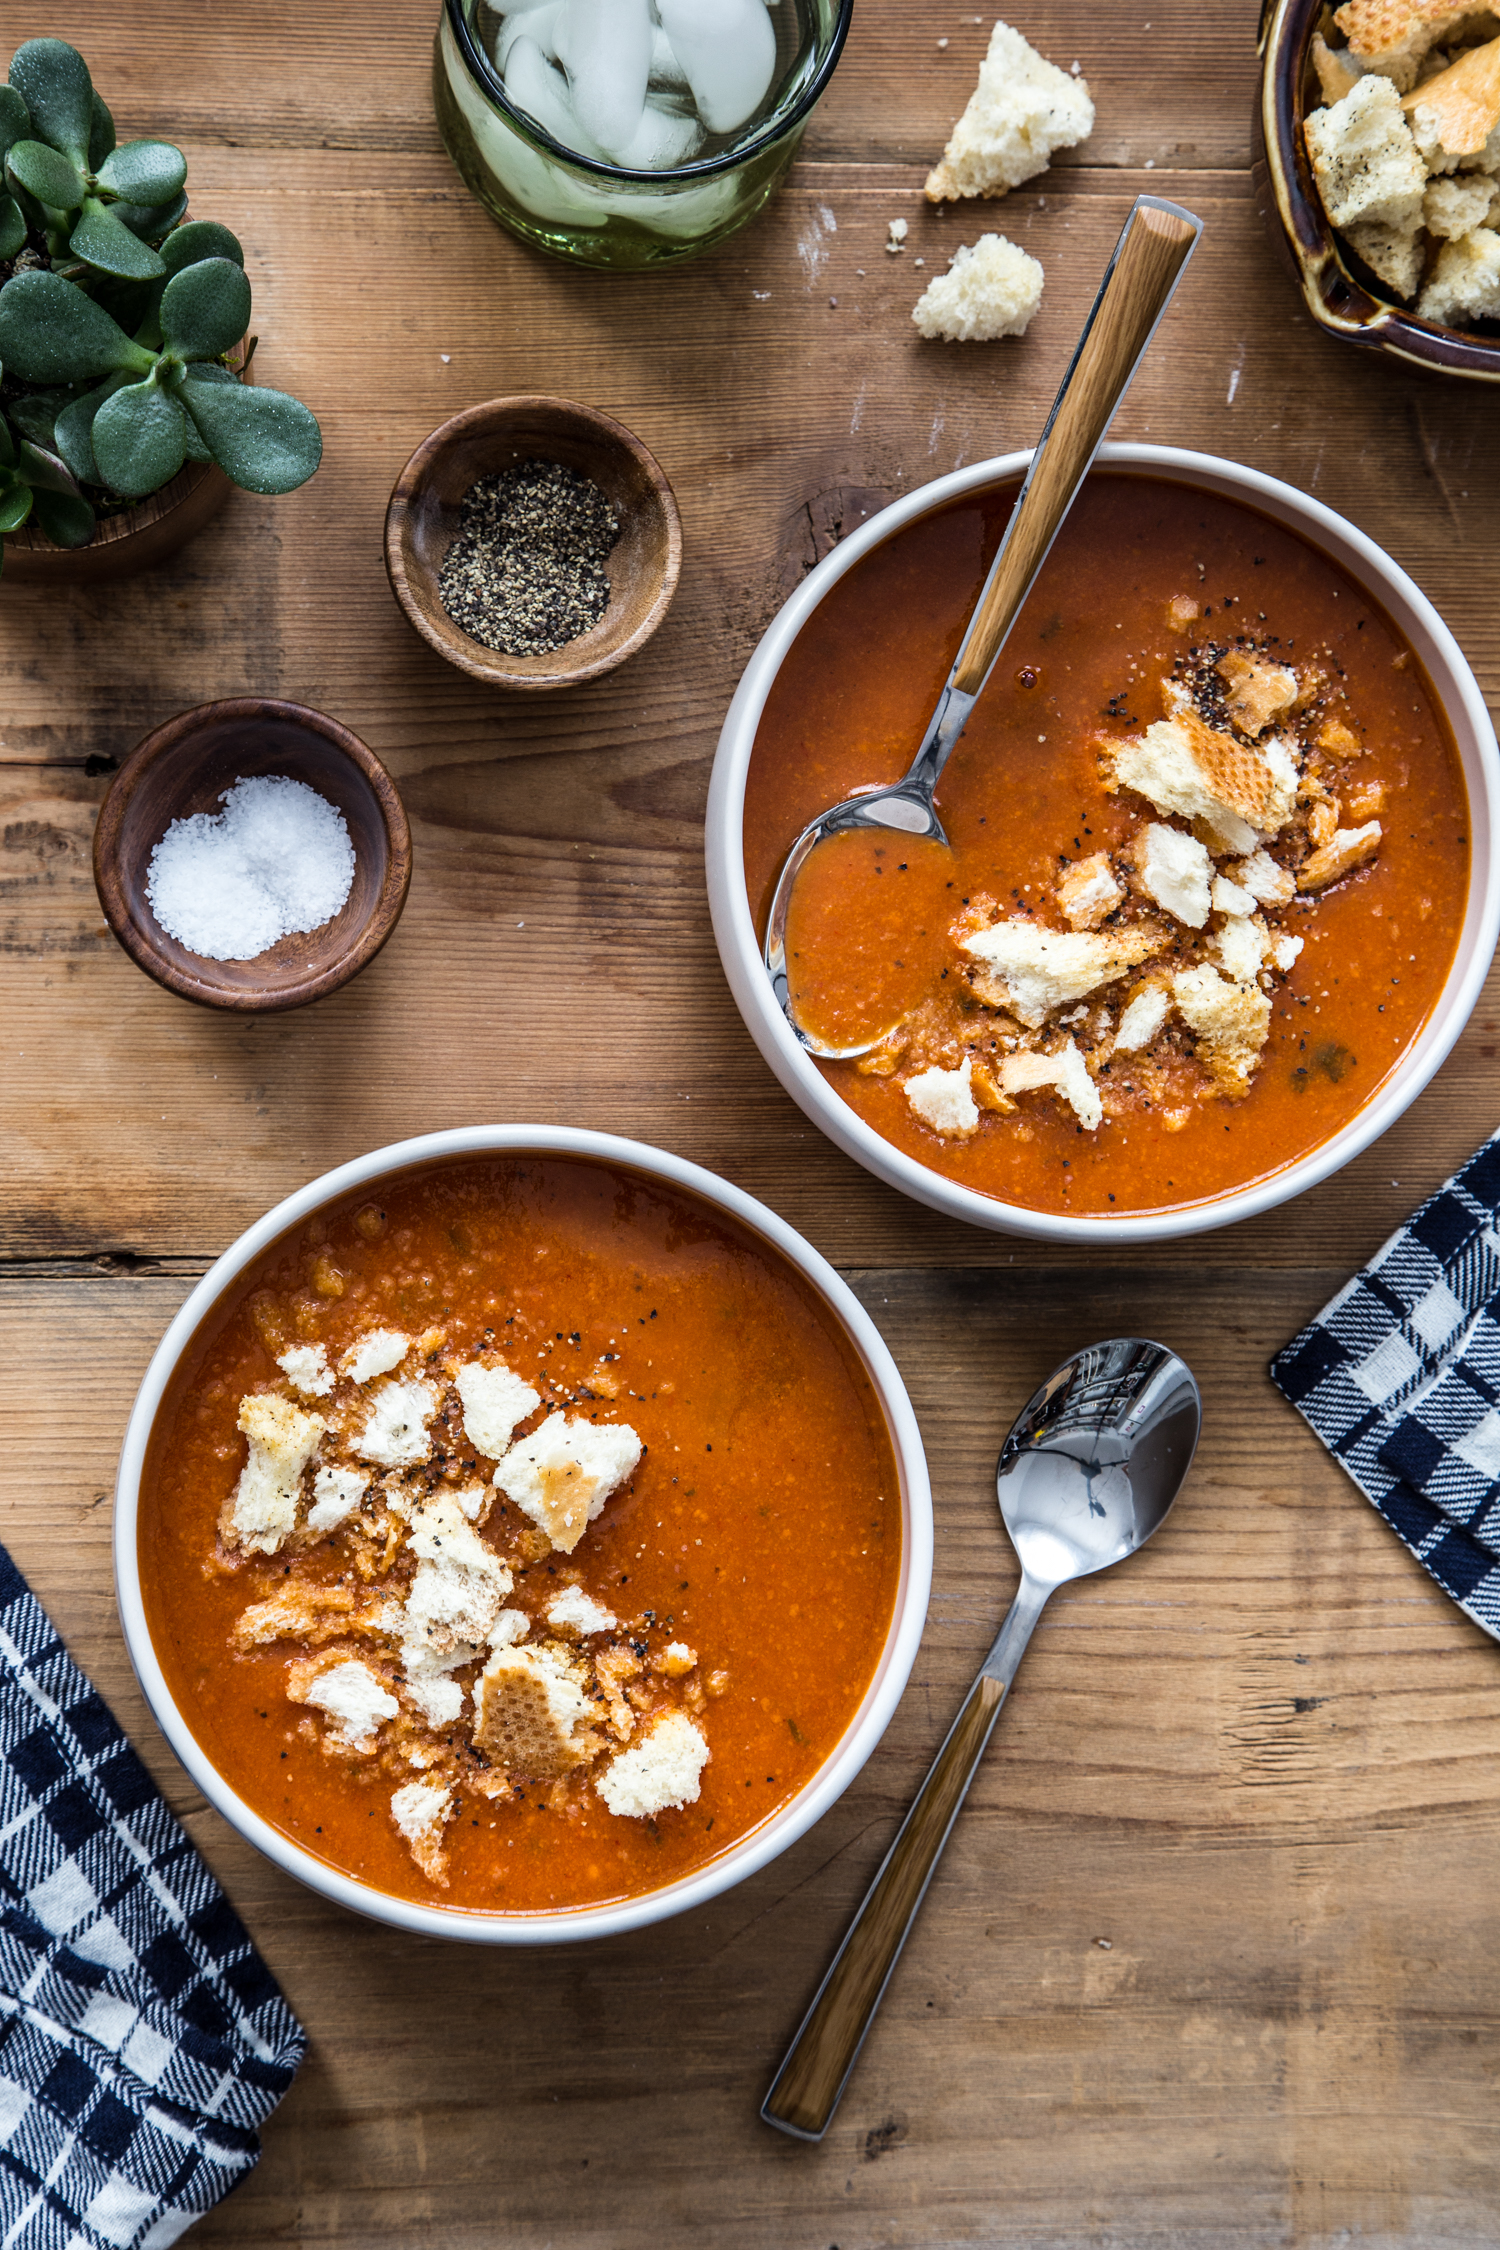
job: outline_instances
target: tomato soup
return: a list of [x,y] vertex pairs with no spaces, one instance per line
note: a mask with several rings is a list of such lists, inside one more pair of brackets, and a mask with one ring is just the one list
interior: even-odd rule
[[[830,1085],[877,1133],[918,1161],[977,1191],[1035,1210],[1109,1216],[1188,1205],[1246,1187],[1315,1150],[1366,1105],[1416,1040],[1450,972],[1469,881],[1469,811],[1456,748],[1423,667],[1379,605],[1330,557],[1252,508],[1163,479],[1099,472],[1080,494],[938,788],[937,804],[952,850],[869,830],[820,846],[797,881],[788,920],[789,974],[803,1021],[830,1045],[880,1038],[860,1060],[819,1064]],[[898,530],[833,585],[787,655],[765,705],[747,777],[745,879],[760,935],[784,855],[805,823],[861,785],[893,782],[910,764],[1014,503],[1011,488],[967,497]]]
[[140,1501],[139,1560],[149,1630],[173,1696],[203,1750],[242,1799],[301,1847],[378,1890],[459,1909],[526,1914],[627,1898],[684,1878],[767,1821],[826,1761],[855,1716],[888,1637],[901,1563],[900,1482],[882,1408],[843,1326],[806,1280],[753,1232],[682,1189],[585,1159],[498,1156],[433,1164],[378,1182],[281,1239],[210,1316],[183,1357],[153,1427]]

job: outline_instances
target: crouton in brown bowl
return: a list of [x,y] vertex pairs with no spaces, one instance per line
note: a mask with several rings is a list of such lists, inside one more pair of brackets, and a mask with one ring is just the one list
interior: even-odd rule
[[1329,334],[1435,372],[1500,382],[1500,16],[1492,9],[1428,0],[1266,0],[1261,27],[1261,75],[1256,120],[1256,181],[1266,225],[1288,254],[1310,316]]

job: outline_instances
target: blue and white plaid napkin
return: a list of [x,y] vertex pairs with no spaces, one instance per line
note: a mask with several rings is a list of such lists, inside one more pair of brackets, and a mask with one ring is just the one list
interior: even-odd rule
[[72,1661],[10,1558],[0,1546],[0,2244],[7,2250],[163,2250],[236,2184],[258,2160],[257,2129],[291,2085],[305,2038],[226,1897],[168,1809],[101,1698]]
[[1414,1214],[1376,1256],[1270,1364],[1273,1379],[1425,1568],[1479,1626],[1500,1640],[1500,1141],[1498,1134]]

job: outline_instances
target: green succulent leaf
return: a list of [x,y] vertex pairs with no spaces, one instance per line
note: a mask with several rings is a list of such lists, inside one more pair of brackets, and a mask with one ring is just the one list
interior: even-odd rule
[[183,188],[188,167],[181,151],[171,144],[143,139],[117,146],[97,170],[98,185],[119,199],[156,208],[173,200]]
[[10,432],[4,419],[0,417],[0,472],[13,467],[16,457],[15,448]]
[[112,114],[96,90],[93,95],[90,132],[87,159],[89,170],[97,174],[100,167],[116,146],[116,132]]
[[191,362],[184,371],[185,379],[234,386],[239,383],[239,375],[219,361]]
[[36,390],[7,402],[7,414],[16,431],[34,443],[49,449],[53,447],[56,416],[70,403],[71,393],[64,389]]
[[159,206],[119,201],[110,206],[115,216],[134,233],[158,248],[165,237],[177,224],[187,207],[186,190],[179,192],[169,203]]
[[68,247],[74,255],[105,272],[128,279],[157,279],[165,270],[159,255],[136,235],[111,209],[95,197],[86,197],[80,219],[70,235]]
[[231,349],[244,334],[251,310],[251,287],[241,267],[230,259],[214,257],[196,262],[173,275],[163,292],[158,315],[165,347],[185,360],[212,359]]
[[7,178],[27,190],[42,203],[62,211],[74,211],[83,203],[87,190],[87,182],[82,172],[64,156],[39,140],[21,140],[12,145],[5,158]]
[[129,380],[125,373],[116,373],[100,386],[74,401],[58,413],[54,427],[53,447],[80,484],[100,484],[104,481],[93,452],[91,432],[94,420],[104,403]]
[[315,416],[296,399],[277,391],[203,380],[196,372],[184,378],[177,393],[215,459],[236,484],[252,492],[273,496],[296,489],[314,473],[321,459],[322,439]]
[[46,536],[56,544],[66,548],[76,548],[87,544],[94,532],[96,520],[94,510],[84,497],[37,488],[33,495],[35,516]]
[[226,259],[243,268],[244,252],[238,240],[227,227],[212,221],[190,221],[173,230],[161,247],[161,256],[169,274],[176,274],[190,264],[207,259]]
[[75,479],[57,454],[24,440],[18,450],[17,473],[32,487],[80,497]]
[[7,479],[0,483],[0,535],[18,530],[26,522],[31,512],[34,497],[29,487]]
[[26,104],[37,136],[81,166],[86,163],[93,122],[93,88],[87,65],[77,50],[57,39],[40,39],[27,42],[15,51],[10,66],[9,83]]
[[22,381],[39,384],[67,383],[99,376],[122,368],[145,374],[152,366],[152,355],[134,343],[101,307],[59,275],[45,271],[30,271],[15,276],[0,289],[0,361]]
[[0,192],[0,259],[12,259],[25,244],[27,233],[27,223],[19,205],[12,196]]
[[15,142],[34,137],[30,117],[23,100],[13,87],[0,87],[0,161]]
[[185,426],[182,408],[152,377],[141,383],[124,387],[102,406],[94,421],[91,443],[105,485],[126,498],[140,499],[157,490],[179,472],[185,458]]

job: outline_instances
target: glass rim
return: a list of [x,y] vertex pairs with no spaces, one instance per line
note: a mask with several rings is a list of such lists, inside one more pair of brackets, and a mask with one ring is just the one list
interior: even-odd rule
[[821,96],[843,51],[855,0],[837,0],[837,13],[828,47],[792,106],[783,114],[775,111],[745,145],[700,162],[659,170],[632,170],[583,155],[556,140],[540,123],[514,104],[466,19],[461,0],[444,0],[446,17],[468,71],[485,97],[499,110],[526,141],[557,160],[601,180],[658,189],[673,183],[697,183],[740,168],[803,122]]

